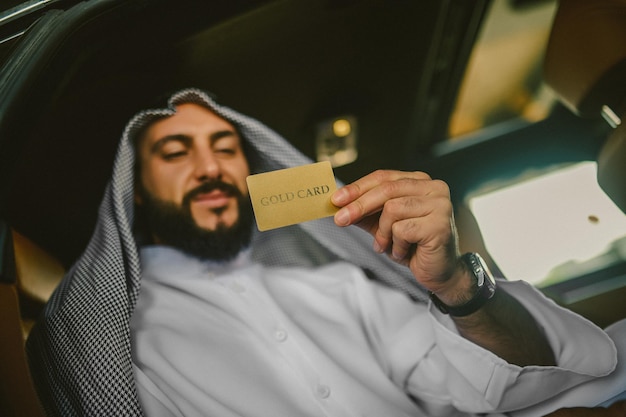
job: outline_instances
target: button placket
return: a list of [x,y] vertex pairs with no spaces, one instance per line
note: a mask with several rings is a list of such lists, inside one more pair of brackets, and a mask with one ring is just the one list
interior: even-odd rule
[[[332,401],[330,386],[320,383],[318,371],[311,363],[305,352],[299,347],[296,328],[296,334],[289,334],[289,317],[284,317],[281,310],[277,310],[273,304],[266,301],[264,297],[265,293],[261,290],[257,292],[257,288],[254,283],[246,283],[246,294],[241,299],[250,323],[257,323],[256,330],[264,334],[265,338],[269,337],[274,343],[275,348],[289,365],[299,375],[299,379],[308,387],[312,395],[324,409],[338,406]],[[231,290],[235,290],[231,282]]]

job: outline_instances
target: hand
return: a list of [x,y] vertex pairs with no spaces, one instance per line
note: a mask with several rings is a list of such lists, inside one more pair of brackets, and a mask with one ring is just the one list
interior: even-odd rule
[[615,403],[607,408],[598,407],[592,408],[577,407],[573,408],[564,408],[553,412],[543,417],[621,417],[626,416],[626,399]]
[[[448,187],[444,182],[431,179],[427,174],[420,172],[376,171],[336,191],[331,198],[332,203],[342,208],[335,214],[335,223],[339,226],[358,225],[374,237],[374,250],[380,253],[386,253],[394,260],[409,267],[418,282],[427,289],[435,293],[446,305],[461,305],[473,296],[475,281],[460,260],[452,206]],[[493,352],[508,362],[521,366],[542,364],[555,365],[554,356],[545,336],[528,311],[515,298],[502,291],[479,311],[468,316],[453,318],[459,333],[469,340]]]
[[425,287],[433,292],[437,292],[446,287],[456,268],[459,255],[452,207],[448,185],[441,181],[432,179],[424,172],[407,172],[379,170],[343,187],[335,192],[331,198],[332,203],[341,208],[335,215],[335,224],[343,227],[355,224],[367,231],[374,237],[374,250],[379,253],[386,253],[395,261],[409,267],[416,279]]

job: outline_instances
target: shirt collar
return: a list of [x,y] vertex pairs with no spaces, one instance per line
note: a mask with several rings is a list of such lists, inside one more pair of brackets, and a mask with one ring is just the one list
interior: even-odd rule
[[209,276],[216,277],[240,268],[251,265],[252,263],[249,249],[244,250],[239,253],[237,257],[229,261],[219,261],[203,259],[192,256],[174,247],[162,245],[149,245],[140,248],[140,257],[141,261],[143,278],[160,281],[165,281],[171,279],[177,279],[183,274],[186,276]]

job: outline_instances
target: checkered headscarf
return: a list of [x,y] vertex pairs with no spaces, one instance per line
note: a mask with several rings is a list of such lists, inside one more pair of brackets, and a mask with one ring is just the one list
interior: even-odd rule
[[[119,146],[112,177],[101,204],[96,229],[85,252],[70,270],[47,304],[44,315],[31,333],[27,346],[32,372],[41,401],[49,415],[69,416],[80,415],[142,415],[135,386],[131,360],[129,323],[140,289],[141,269],[136,241],[133,235],[134,195],[134,140],[141,130],[153,121],[173,114],[176,105],[191,102],[207,107],[236,126],[246,142],[251,166],[254,171],[261,172],[305,164],[312,162],[277,134],[259,122],[218,104],[204,92],[196,89],[187,89],[172,95],[167,109],[141,111],[128,123]],[[337,228],[331,217],[294,226],[256,234],[252,244],[253,258],[270,265],[316,265],[335,259],[344,259],[362,267],[381,281],[401,289],[417,299],[425,300],[424,292],[416,283],[409,270],[373,253],[371,237],[356,227]]]

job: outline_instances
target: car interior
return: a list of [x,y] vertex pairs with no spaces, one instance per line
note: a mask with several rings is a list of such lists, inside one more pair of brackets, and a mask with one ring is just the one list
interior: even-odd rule
[[449,183],[462,251],[480,251],[498,276],[529,281],[552,299],[604,327],[626,316],[626,130],[622,121],[626,111],[626,4],[623,0],[445,0],[428,2],[408,0],[200,0],[101,1],[37,0],[11,2],[0,10],[0,326],[0,415],[41,416],[23,348],[28,332],[56,286],[89,241],[123,127],[133,114],[152,105],[164,94],[187,86],[209,90],[219,102],[264,122],[314,160],[331,160],[337,179],[347,183],[378,168],[424,171]]

